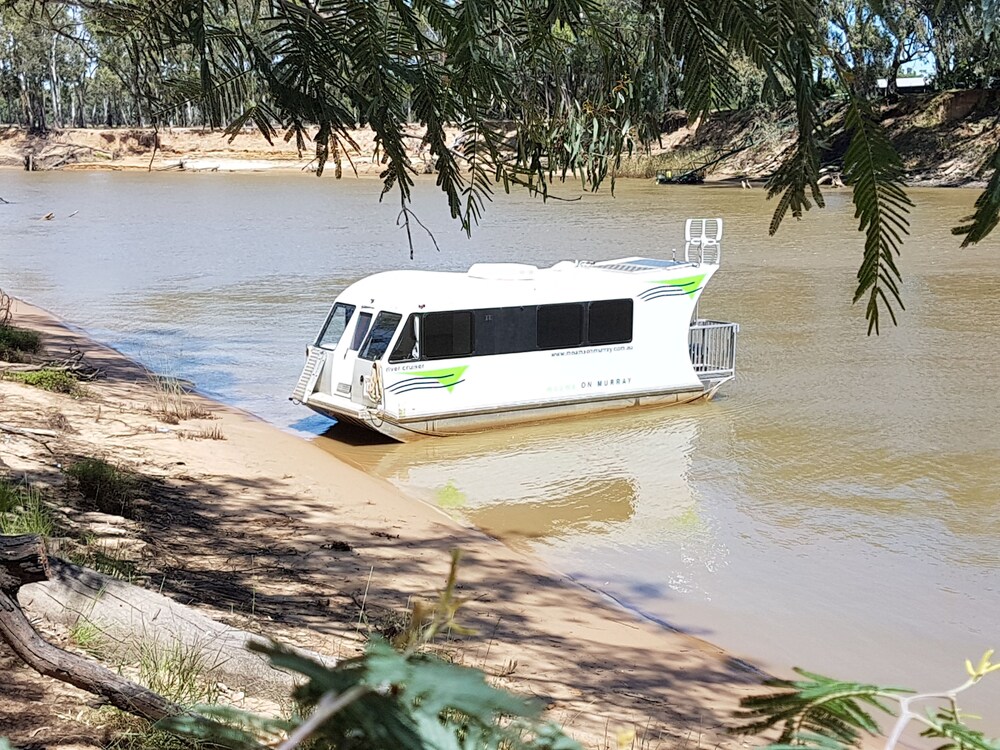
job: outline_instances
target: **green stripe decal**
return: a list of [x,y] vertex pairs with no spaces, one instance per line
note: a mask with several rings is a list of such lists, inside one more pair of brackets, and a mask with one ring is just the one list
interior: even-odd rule
[[677,288],[691,296],[701,287],[706,274],[675,279],[657,281],[656,283]]
[[452,368],[429,371],[414,371],[401,373],[402,375],[424,379],[432,379],[436,380],[450,392],[452,391],[454,386],[461,380],[464,373],[468,368],[468,366],[461,366]]

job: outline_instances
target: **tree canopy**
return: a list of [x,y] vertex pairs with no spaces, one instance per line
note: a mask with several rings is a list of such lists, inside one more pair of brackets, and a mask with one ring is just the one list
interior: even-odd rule
[[[406,155],[407,123],[420,123],[452,216],[470,233],[497,187],[522,186],[546,196],[551,181],[574,175],[592,190],[610,181],[621,158],[658,138],[666,111],[681,106],[692,120],[749,101],[794,109],[798,137],[766,184],[776,204],[770,228],[773,234],[789,213],[796,217],[824,199],[819,187],[822,147],[840,132],[826,132],[820,106],[832,87],[846,99],[844,175],[849,180],[865,249],[854,300],[866,300],[869,332],[878,331],[881,313],[901,309],[897,256],[909,226],[903,168],[876,115],[877,78],[888,77],[890,90],[902,69],[919,58],[932,65],[941,84],[992,86],[1000,77],[1000,47],[995,22],[1000,0],[899,3],[894,0],[161,0],[0,0],[0,108],[32,129],[44,131],[49,121],[82,125],[100,118],[108,125],[204,124],[235,135],[247,126],[315,148],[319,175],[331,158],[339,168],[354,146],[352,129],[370,127],[383,168],[384,196],[395,195],[408,230],[414,173]],[[987,166],[994,174],[967,223],[955,230],[966,244],[982,240],[1000,219],[1000,151]],[[449,143],[445,126],[458,126],[462,135]]]

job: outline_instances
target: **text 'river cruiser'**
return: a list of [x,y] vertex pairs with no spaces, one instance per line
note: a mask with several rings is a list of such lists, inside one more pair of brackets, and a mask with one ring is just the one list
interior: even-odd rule
[[315,343],[308,348],[307,361],[292,397],[319,413],[365,427],[404,441],[427,435],[444,435],[481,430],[500,425],[635,406],[682,403],[709,398],[734,375],[737,324],[696,318],[700,294],[719,266],[722,219],[695,219],[687,221],[684,257],[670,260],[635,257],[596,262],[564,261],[545,269],[516,263],[474,264],[467,273],[396,271],[375,274],[350,285],[337,299]]

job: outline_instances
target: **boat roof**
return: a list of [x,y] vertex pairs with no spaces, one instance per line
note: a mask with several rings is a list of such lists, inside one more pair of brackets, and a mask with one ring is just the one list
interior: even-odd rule
[[398,312],[466,309],[632,297],[650,285],[664,279],[681,278],[699,269],[708,273],[707,267],[691,262],[635,256],[601,261],[562,261],[548,268],[518,263],[476,263],[465,272],[406,270],[382,272],[362,279],[348,287],[338,299],[346,303]]

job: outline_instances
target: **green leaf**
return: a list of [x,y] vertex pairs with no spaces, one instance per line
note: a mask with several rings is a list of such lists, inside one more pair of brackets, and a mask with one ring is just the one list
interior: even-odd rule
[[987,167],[994,170],[986,187],[976,200],[974,213],[963,220],[967,223],[953,229],[953,234],[963,237],[962,248],[981,241],[995,229],[1000,220],[1000,146],[989,161]]
[[909,233],[908,211],[913,204],[904,191],[905,184],[902,163],[867,101],[852,92],[849,96],[845,127],[850,137],[850,143],[844,157],[844,180],[853,186],[853,198],[860,229],[866,238],[862,264],[857,274],[858,284],[854,297],[855,303],[868,293],[866,312],[869,334],[879,332],[880,311],[883,307],[896,324],[895,305],[904,310],[899,288],[901,277],[895,258],[899,254],[903,236]]
[[882,696],[908,692],[897,688],[885,688],[871,684],[847,682],[796,669],[806,679],[793,681],[779,680],[768,681],[766,685],[780,689],[775,692],[743,699],[737,718],[743,722],[735,731],[742,733],[759,733],[775,727],[780,729],[779,745],[803,743],[821,748],[830,743],[846,746],[857,744],[862,732],[877,736],[880,730],[877,721],[863,706],[867,705],[891,716],[893,711],[882,701]]

